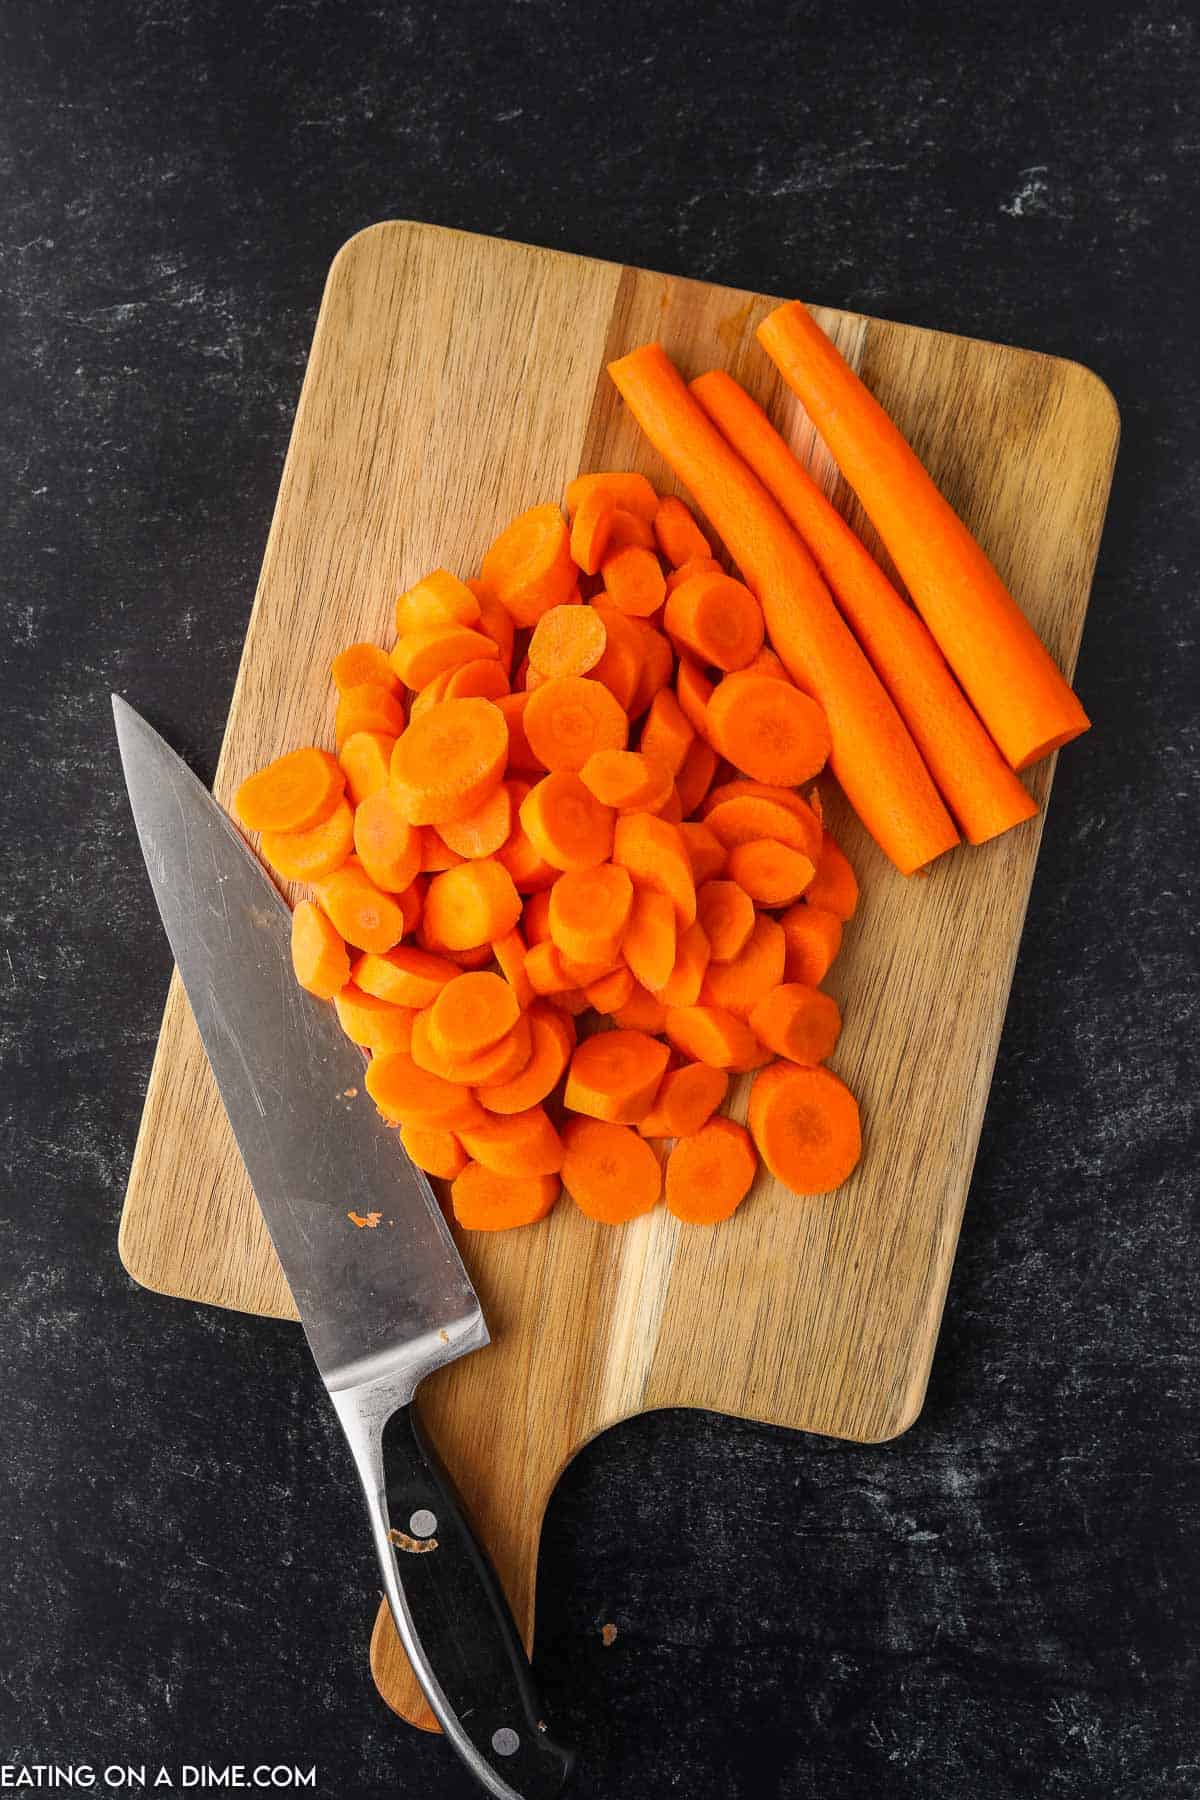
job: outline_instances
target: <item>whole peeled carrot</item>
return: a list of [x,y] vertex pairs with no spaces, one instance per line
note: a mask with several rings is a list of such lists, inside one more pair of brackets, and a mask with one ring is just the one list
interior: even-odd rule
[[841,610],[901,713],[936,783],[968,842],[979,845],[1035,814],[1036,805],[996,747],[962,693],[927,627],[898,592],[750,395],[724,371],[711,371],[691,383],[691,391],[715,424],[774,497],[811,552]]
[[816,565],[775,501],[703,412],[660,345],[650,343],[609,365],[610,375],[644,431],[711,521],[762,606],[771,641],[793,677],[826,710],[832,741],[831,765],[853,808],[888,856],[907,875],[957,843],[955,827],[897,710],[839,614]]
[[1084,710],[976,540],[935,485],[904,437],[802,304],[791,301],[772,312],[758,327],[757,338],[805,407],[878,532],[917,607],[967,695],[1012,769],[1024,769],[1089,728]]

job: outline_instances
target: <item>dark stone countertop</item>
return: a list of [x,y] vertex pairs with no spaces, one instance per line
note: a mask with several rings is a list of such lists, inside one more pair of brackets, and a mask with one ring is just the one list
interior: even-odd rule
[[898,1443],[867,1449],[686,1413],[647,1416],[591,1445],[562,1479],[543,1536],[537,1665],[553,1717],[584,1754],[580,1794],[724,1800],[1184,1797],[1197,1793],[1198,1111],[1196,504],[1198,467],[1196,18],[1171,0],[1134,8],[896,6],[588,9],[542,0],[502,8],[201,0],[8,0],[0,13],[3,881],[0,898],[2,1421],[0,1751],[4,1761],[317,1762],[322,1795],[451,1800],[469,1789],[442,1746],[395,1723],[365,1674],[376,1579],[346,1458],[294,1329],[167,1301],[134,1288],[116,1260],[115,1229],[169,967],[123,798],[110,727],[108,691],[123,690],[211,775],[325,272],[340,242],[374,219],[409,216],[853,307],[1083,359],[1116,391],[1125,433],[1077,681],[1096,729],[1062,759],[926,1412]]

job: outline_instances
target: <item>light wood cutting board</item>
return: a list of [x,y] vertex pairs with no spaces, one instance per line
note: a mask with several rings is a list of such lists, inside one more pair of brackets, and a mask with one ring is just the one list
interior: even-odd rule
[[[834,1197],[802,1201],[765,1179],[732,1221],[713,1229],[682,1228],[662,1208],[619,1230],[593,1225],[565,1200],[545,1226],[461,1242],[492,1333],[492,1347],[437,1374],[421,1388],[422,1410],[490,1549],[529,1642],[541,1517],[561,1469],[600,1430],[640,1410],[683,1404],[869,1442],[902,1433],[922,1404],[1038,848],[1041,818],[980,849],[963,848],[908,882],[892,870],[833,794],[833,823],[859,873],[864,900],[828,984],[846,1014],[835,1065],[861,1099],[866,1137],[862,1167]],[[439,563],[471,575],[495,531],[521,508],[558,495],[578,470],[637,467],[667,491],[675,485],[619,403],[604,363],[645,340],[659,338],[689,376],[722,365],[749,386],[843,506],[848,496],[752,334],[774,299],[403,221],[368,229],[343,247],[329,276],[232,706],[215,791],[225,801],[250,770],[299,742],[332,740],[328,663],[339,647],[362,636],[389,643],[394,595]],[[1080,364],[824,309],[817,315],[911,440],[991,555],[1065,671],[1075,663],[1115,453],[1119,422],[1109,390]],[[272,1316],[295,1317],[176,976],[171,986],[126,1198],[119,1249],[132,1276],[157,1291]],[[417,1723],[430,1722],[389,1620],[381,1614],[371,1649],[376,1682],[391,1706]],[[1054,768],[1046,761],[1029,778],[1044,803]],[[731,1109],[744,1117],[745,1081]]]

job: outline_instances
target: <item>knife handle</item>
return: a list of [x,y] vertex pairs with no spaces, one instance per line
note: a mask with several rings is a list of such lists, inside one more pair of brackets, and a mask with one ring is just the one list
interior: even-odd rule
[[496,1574],[466,1522],[460,1498],[409,1402],[381,1415],[374,1407],[353,1418],[350,1408],[337,1405],[362,1478],[389,1603],[400,1638],[431,1707],[450,1742],[484,1787],[500,1800],[553,1800],[563,1789],[571,1773],[574,1755],[550,1738],[524,1649]]

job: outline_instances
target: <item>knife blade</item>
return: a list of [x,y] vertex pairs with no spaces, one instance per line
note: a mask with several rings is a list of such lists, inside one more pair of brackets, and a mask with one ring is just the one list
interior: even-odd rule
[[117,737],[134,819],[157,904],[219,1091],[318,1367],[347,1437],[367,1501],[372,1531],[399,1636],[444,1733],[483,1786],[502,1800],[541,1800],[562,1791],[572,1757],[548,1735],[520,1639],[493,1571],[462,1517],[461,1506],[410,1404],[419,1382],[432,1371],[489,1342],[482,1311],[427,1177],[415,1168],[365,1092],[363,1057],[342,1032],[332,1007],[299,989],[290,964],[290,909],[223,810],[167,743],[121,697],[112,696]]

